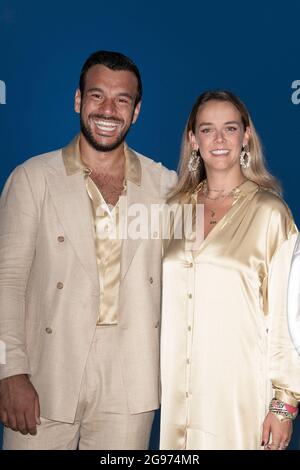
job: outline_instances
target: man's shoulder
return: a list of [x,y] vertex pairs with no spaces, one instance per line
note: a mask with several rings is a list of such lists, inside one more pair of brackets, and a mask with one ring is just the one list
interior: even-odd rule
[[177,176],[176,172],[165,167],[162,163],[148,157],[134,150],[133,151],[136,155],[141,163],[142,171],[142,175],[148,175],[153,184],[155,180],[159,192],[163,197],[167,197],[167,196],[177,183]]
[[51,151],[31,157],[26,160],[19,165],[27,171],[32,172],[30,171],[42,170],[46,167],[50,165],[50,166],[57,167],[61,165],[62,161],[61,157],[62,153],[62,149],[61,148]]
[[165,177],[169,177],[173,179],[177,179],[176,172],[173,170],[169,169],[160,162],[156,160],[146,156],[140,153],[135,150],[131,149],[136,155],[139,159],[143,169],[147,171],[156,173]]

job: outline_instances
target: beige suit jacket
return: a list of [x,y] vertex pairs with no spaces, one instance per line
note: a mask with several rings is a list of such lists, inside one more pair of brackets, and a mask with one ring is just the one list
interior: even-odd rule
[[[28,374],[40,397],[41,415],[49,419],[73,423],[75,415],[83,373],[96,326],[99,304],[99,284],[90,203],[85,186],[84,177],[81,173],[67,176],[62,158],[62,149],[52,152],[32,158],[16,168],[9,178],[2,193],[0,205],[0,340],[4,342],[6,350],[6,364],[0,364],[0,379],[18,374]],[[122,371],[130,413],[137,413],[155,409],[159,406],[159,341],[161,274],[161,241],[152,239],[123,240],[121,267],[119,348],[122,356]],[[131,150],[139,163],[141,174],[141,185],[137,186],[129,181],[127,189],[128,204],[143,203],[149,210],[151,203],[160,204],[176,181],[176,175],[159,164]],[[113,409],[107,411],[118,412]]]

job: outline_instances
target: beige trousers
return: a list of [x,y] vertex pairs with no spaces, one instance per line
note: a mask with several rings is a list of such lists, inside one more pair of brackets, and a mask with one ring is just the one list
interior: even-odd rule
[[69,450],[78,448],[82,450],[144,450],[148,448],[152,424],[155,411],[151,411],[133,415],[129,413],[126,399],[126,395],[122,378],[119,350],[119,343],[118,338],[119,330],[118,326],[103,326],[97,328],[88,358],[82,383],[77,410],[74,423],[66,423],[54,421],[41,417],[41,423],[38,427],[37,436],[25,435],[5,428],[3,439],[3,450],[37,450],[41,449],[58,450]]

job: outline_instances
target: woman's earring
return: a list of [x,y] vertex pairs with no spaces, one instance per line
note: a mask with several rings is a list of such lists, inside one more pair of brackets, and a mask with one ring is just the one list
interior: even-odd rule
[[194,150],[196,149],[192,150],[188,164],[188,168],[190,172],[194,172],[198,170],[200,165],[200,155],[198,154],[198,150]]
[[247,146],[244,146],[240,155],[240,163],[241,167],[245,169],[249,168],[251,160],[251,155],[249,150]]

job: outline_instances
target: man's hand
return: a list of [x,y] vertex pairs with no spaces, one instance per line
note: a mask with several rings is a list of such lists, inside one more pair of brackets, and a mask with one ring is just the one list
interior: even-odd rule
[[[264,420],[262,438],[262,445],[264,445],[266,450],[285,450],[288,446],[291,438],[293,425],[291,419],[281,421],[276,417],[274,413],[269,412]],[[272,434],[272,440],[270,443],[270,437]]]
[[6,426],[15,431],[19,431],[23,434],[30,434],[35,435],[37,432],[36,424],[40,424],[40,412],[39,399],[36,391],[30,381],[27,375],[22,374],[9,377],[1,380],[0,383],[0,421]]

